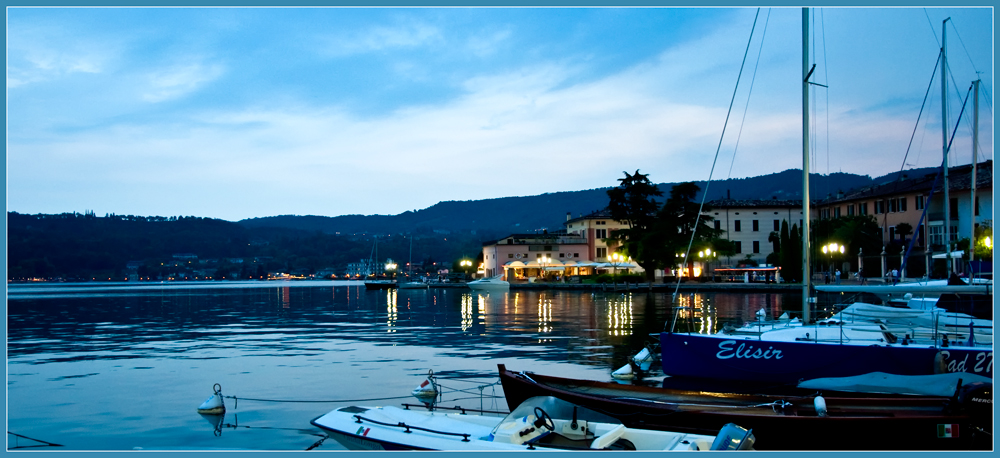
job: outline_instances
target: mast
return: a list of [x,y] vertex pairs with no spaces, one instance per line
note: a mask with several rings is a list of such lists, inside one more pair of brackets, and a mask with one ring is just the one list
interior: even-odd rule
[[975,239],[976,191],[977,174],[978,142],[979,114],[979,87],[981,80],[978,79],[973,82],[974,88],[974,114],[973,129],[971,190],[970,230],[971,234],[970,239],[971,243],[970,254],[970,261],[974,261]]
[[803,141],[803,212],[802,235],[803,271],[803,288],[802,293],[803,323],[809,324],[810,320],[810,298],[811,282],[810,259],[810,212],[809,177],[809,118],[808,114],[809,98],[809,85],[808,81],[810,74],[808,46],[809,42],[808,36],[809,8],[802,8],[802,39],[803,49],[802,72],[802,119]]
[[953,270],[953,260],[951,256],[950,227],[950,206],[948,172],[948,133],[947,92],[947,70],[946,23],[951,18],[946,18],[942,23],[941,74],[942,100],[942,128],[943,150],[943,189],[945,225],[944,230],[944,238],[946,250],[947,272],[949,279]]

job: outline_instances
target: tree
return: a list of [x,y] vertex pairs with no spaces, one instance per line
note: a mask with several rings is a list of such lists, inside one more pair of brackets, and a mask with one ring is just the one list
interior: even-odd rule
[[901,244],[905,245],[907,244],[906,237],[907,236],[913,233],[913,227],[909,223],[903,222],[896,225],[896,233],[900,238]]
[[637,170],[633,176],[624,171],[625,177],[618,180],[620,183],[618,187],[608,190],[609,202],[608,209],[612,218],[618,221],[627,223],[629,227],[611,233],[605,241],[620,244],[623,250],[639,265],[647,272],[647,278],[652,278],[653,273],[660,263],[659,259],[662,255],[656,246],[653,226],[660,205],[653,197],[663,196],[661,191],[643,174]]
[[[700,189],[694,182],[677,183],[671,190],[670,196],[657,214],[656,225],[654,233],[659,240],[662,259],[672,265],[676,264],[676,254],[685,252],[690,244],[693,251],[699,251],[705,248],[711,247],[711,242],[724,232],[720,229],[715,229],[710,223],[715,219],[701,213],[711,211],[708,207],[702,208],[694,199]],[[689,268],[689,272],[693,272],[694,256],[689,256],[686,260]]]

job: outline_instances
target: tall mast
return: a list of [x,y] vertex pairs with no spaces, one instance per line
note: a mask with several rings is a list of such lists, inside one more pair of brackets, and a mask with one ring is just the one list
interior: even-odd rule
[[809,28],[809,8],[802,8],[802,43],[803,49],[802,72],[802,119],[803,141],[803,214],[802,224],[803,282],[802,298],[803,316],[803,322],[808,324],[810,320],[810,298],[811,282],[810,259],[810,205],[809,182],[809,118],[808,114],[809,98],[809,85],[808,81],[810,73],[808,48],[809,42],[808,36]]
[[970,227],[971,234],[970,239],[972,242],[970,250],[970,260],[975,260],[974,254],[975,246],[975,226],[976,204],[976,192],[977,172],[979,113],[979,87],[981,80],[978,79],[973,82],[974,88],[974,107],[972,163],[971,188]]
[[941,74],[942,100],[942,128],[943,150],[943,179],[944,213],[945,222],[944,233],[944,238],[946,250],[947,271],[949,278],[953,270],[953,261],[951,256],[950,227],[950,204],[948,174],[948,129],[947,96],[947,68],[946,23],[951,18],[946,18],[942,23]]

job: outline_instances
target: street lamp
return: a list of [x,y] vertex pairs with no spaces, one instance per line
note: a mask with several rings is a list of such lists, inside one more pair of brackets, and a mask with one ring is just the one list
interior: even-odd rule
[[830,255],[830,273],[833,274],[833,258],[836,253],[844,254],[844,246],[834,242],[829,243],[829,244],[822,246],[822,253]]
[[552,262],[552,258],[544,255],[543,255],[537,259],[541,267],[541,275],[542,280],[545,280],[545,266],[550,263]]
[[472,266],[472,261],[465,259],[464,259],[460,261],[460,265],[464,272],[467,277],[468,275],[468,268]]
[[678,266],[679,268],[677,274],[678,277],[683,277],[685,266],[685,260],[682,258],[685,258],[685,253],[681,252],[682,253],[676,253],[676,258],[681,258],[680,262]]
[[609,258],[609,263],[614,267],[613,274],[613,281],[616,285],[617,269],[626,259],[626,257],[617,252],[613,252]]
[[[715,253],[710,248],[706,248],[698,253],[699,258],[705,258],[705,263],[703,267],[707,265],[711,260],[712,257]],[[707,271],[707,269],[703,269],[703,273]]]
[[393,278],[394,273],[397,268],[397,264],[395,263],[390,259],[389,259],[385,265],[385,271],[389,273],[390,274],[390,278]]

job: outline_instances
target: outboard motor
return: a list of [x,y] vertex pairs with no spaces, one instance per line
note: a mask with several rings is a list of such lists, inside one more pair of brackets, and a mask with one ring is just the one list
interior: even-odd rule
[[740,450],[752,450],[755,439],[752,430],[748,430],[733,423],[727,423],[720,431],[713,442],[710,450],[717,451]]
[[961,389],[958,398],[959,408],[969,414],[980,427],[989,432],[992,432],[993,399],[992,388],[992,384],[984,382],[975,382],[964,385]]

